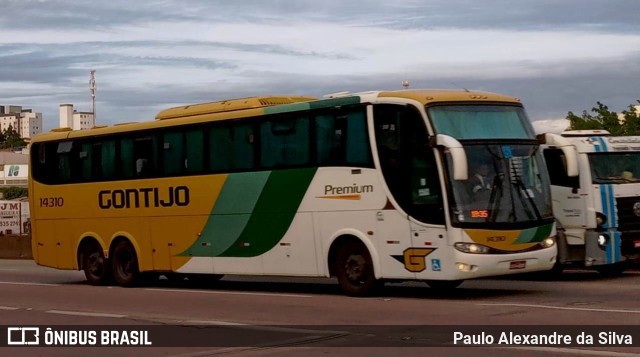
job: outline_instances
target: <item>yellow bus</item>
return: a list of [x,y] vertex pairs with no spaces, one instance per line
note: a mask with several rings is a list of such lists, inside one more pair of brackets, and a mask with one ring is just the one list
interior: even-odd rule
[[164,110],[152,122],[123,124],[80,131],[60,129],[35,137],[31,146],[30,189],[33,253],[37,264],[62,269],[83,270],[89,283],[100,284],[113,281],[127,287],[146,275],[178,274],[215,279],[227,274],[320,277],[336,276],[343,291],[350,295],[367,295],[385,281],[423,280],[433,287],[455,287],[465,279],[550,269],[555,264],[556,250],[548,177],[532,127],[518,98],[483,92],[436,90],[406,90],[333,94],[322,99],[288,96],[255,97],[183,106]]

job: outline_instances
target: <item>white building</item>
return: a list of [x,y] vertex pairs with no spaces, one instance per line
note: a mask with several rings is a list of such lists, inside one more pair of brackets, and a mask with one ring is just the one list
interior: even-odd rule
[[[619,113],[618,115],[618,119],[620,123],[624,123],[625,120],[624,115],[625,114]],[[636,113],[639,114],[640,114],[640,105],[635,105],[634,108]],[[627,110],[629,109],[624,109]]]
[[60,127],[62,128],[67,127],[73,130],[84,130],[93,128],[95,125],[95,118],[93,113],[89,112],[79,112],[73,109],[73,104],[61,104],[59,109],[60,117]]
[[10,152],[0,151],[0,187],[9,186],[17,186],[26,187],[27,185],[29,155]]
[[5,131],[11,126],[22,138],[29,139],[35,135],[41,133],[43,129],[43,122],[42,113],[35,113],[30,109],[24,109],[20,106],[8,105],[0,105],[0,130]]

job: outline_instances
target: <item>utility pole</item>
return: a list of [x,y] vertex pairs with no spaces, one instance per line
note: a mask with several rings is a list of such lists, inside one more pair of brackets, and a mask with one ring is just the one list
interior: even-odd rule
[[96,70],[91,69],[90,72],[89,89],[91,97],[91,111],[93,115],[94,126],[96,122],[96,114],[95,99],[96,95],[95,74]]

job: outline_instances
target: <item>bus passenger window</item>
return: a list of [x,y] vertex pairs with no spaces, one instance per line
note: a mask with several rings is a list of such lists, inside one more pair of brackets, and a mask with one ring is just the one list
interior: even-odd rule
[[307,164],[310,156],[309,125],[308,119],[304,117],[296,118],[280,118],[262,123],[260,128],[261,132],[261,166],[271,168],[283,168]]
[[155,171],[154,159],[156,151],[154,147],[155,139],[148,137],[135,140],[133,148],[134,153],[136,176],[141,177],[147,177],[152,175]]
[[318,164],[326,166],[361,166],[370,167],[372,166],[366,122],[366,115],[363,108],[342,109],[315,117],[315,141]]
[[71,154],[73,147],[73,142],[69,141],[58,143],[57,149],[58,159],[57,167],[58,177],[58,182],[63,183],[69,183],[72,179]]
[[186,160],[184,146],[184,135],[180,130],[175,132],[168,132],[163,135],[163,167],[163,175],[176,175],[181,174],[184,170]]

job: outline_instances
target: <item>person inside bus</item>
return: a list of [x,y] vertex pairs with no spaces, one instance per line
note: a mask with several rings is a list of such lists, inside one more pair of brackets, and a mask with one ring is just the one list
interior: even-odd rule
[[473,175],[469,179],[469,185],[472,196],[476,196],[481,194],[485,192],[490,192],[492,185],[492,179],[489,175],[489,167],[486,163],[481,163],[473,167]]
[[634,179],[634,175],[632,169],[628,167],[629,168],[625,168],[621,173],[620,177],[625,180],[630,181],[631,181]]
[[149,172],[149,165],[148,160],[144,158],[141,158],[136,160],[136,175],[139,176],[147,176]]

